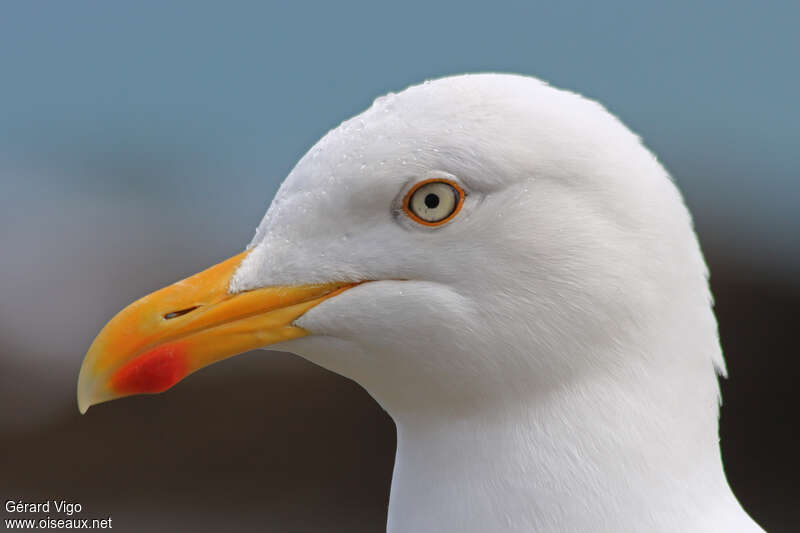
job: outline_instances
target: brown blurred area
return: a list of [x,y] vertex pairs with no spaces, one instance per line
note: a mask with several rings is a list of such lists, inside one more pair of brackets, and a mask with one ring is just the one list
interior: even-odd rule
[[[81,518],[112,518],[115,531],[379,531],[384,527],[394,450],[394,423],[356,384],[288,354],[260,350],[199,374],[176,387],[168,396],[142,397],[95,406],[82,418],[71,401],[64,402],[50,422],[22,431],[0,432],[2,445],[0,493],[6,498],[31,502],[65,498],[82,504]],[[40,518],[45,515],[8,515],[3,518]],[[18,374],[14,379],[35,382],[35,378]]]
[[[115,531],[331,531],[376,532],[384,530],[395,444],[394,424],[360,386],[287,353],[256,351],[202,371],[165,395],[127,399],[93,407],[85,417],[78,414],[73,398],[65,396],[45,423],[0,426],[0,493],[7,499],[35,501],[65,498],[82,504],[81,518],[112,518]],[[717,314],[730,377],[722,382],[723,402],[721,425],[722,448],[729,480],[744,507],[770,532],[792,532],[800,522],[796,477],[799,465],[794,432],[797,420],[793,383],[797,377],[796,333],[800,291],[796,286],[757,277],[712,253],[709,257]],[[9,366],[10,358],[2,357],[3,411],[24,410],[21,388],[49,387],[42,368],[33,364]],[[19,351],[21,347],[4,344],[2,352]],[[37,354],[26,354],[30,362]]]
[[730,484],[745,509],[769,532],[792,532],[800,530],[800,486],[798,479],[800,468],[797,437],[799,400],[795,389],[800,367],[797,332],[800,325],[800,285],[785,278],[771,277],[729,267],[729,258],[707,254],[721,341],[727,364],[728,378],[721,380],[722,402],[720,425],[721,446],[726,473]]

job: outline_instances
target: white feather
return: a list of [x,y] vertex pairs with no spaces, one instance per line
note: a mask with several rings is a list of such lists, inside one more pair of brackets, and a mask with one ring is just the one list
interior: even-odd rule
[[[724,477],[718,443],[719,391],[715,371],[725,373],[704,263],[683,199],[663,167],[628,129],[596,103],[528,77],[484,73],[440,79],[377,99],[371,108],[328,133],[301,160],[283,184],[258,229],[249,254],[230,285],[232,293],[268,285],[371,280],[317,306],[297,321],[314,335],[278,346],[358,381],[397,422],[398,444],[387,530],[393,532],[476,531],[708,532],[761,531],[738,505]],[[469,194],[456,219],[439,228],[421,227],[403,215],[398,203],[414,183],[435,176],[456,180]]]

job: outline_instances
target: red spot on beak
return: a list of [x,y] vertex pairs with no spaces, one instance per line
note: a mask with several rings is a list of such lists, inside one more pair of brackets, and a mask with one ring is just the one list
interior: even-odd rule
[[188,366],[183,347],[179,344],[170,344],[157,347],[142,354],[124,365],[116,372],[111,381],[111,387],[117,392],[123,395],[164,392],[188,374]]

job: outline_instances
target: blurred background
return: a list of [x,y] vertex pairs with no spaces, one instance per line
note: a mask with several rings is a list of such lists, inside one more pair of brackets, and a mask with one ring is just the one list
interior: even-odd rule
[[358,385],[288,354],[259,351],[202,371],[162,397],[140,397],[98,406],[81,418],[74,403],[77,374],[85,350],[104,323],[130,301],[242,250],[282,180],[299,158],[324,132],[368,106],[375,97],[434,77],[472,71],[505,71],[534,75],[602,102],[643,138],[677,180],[693,213],[708,263],[730,378],[722,383],[721,445],[730,482],[745,508],[770,532],[800,530],[797,442],[798,310],[800,303],[800,164],[796,155],[800,139],[798,2],[646,2],[431,3],[401,0],[381,7],[377,3],[157,2],[2,2],[0,13],[0,498],[28,501],[62,498],[82,504],[81,518],[110,518],[120,531],[383,531],[395,443],[393,423]]

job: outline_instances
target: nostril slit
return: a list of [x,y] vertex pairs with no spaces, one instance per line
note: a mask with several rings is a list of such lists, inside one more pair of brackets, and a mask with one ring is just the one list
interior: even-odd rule
[[172,319],[177,317],[182,316],[198,308],[200,306],[194,306],[188,308],[176,311],[170,312],[164,315],[163,318],[166,320]]

